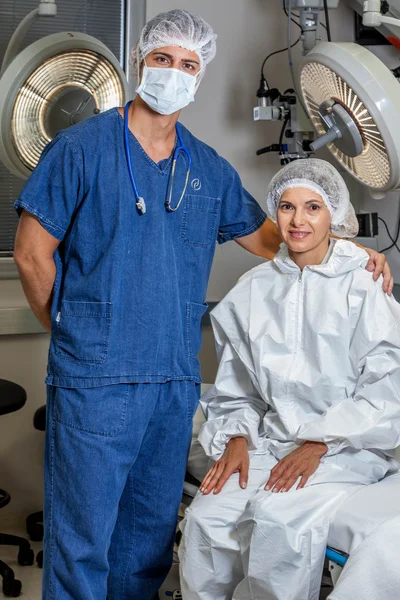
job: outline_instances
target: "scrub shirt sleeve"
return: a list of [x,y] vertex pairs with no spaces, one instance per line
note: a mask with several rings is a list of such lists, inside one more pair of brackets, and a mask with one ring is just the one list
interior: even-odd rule
[[267,216],[256,201],[243,187],[240,177],[236,171],[224,158],[222,161],[223,184],[221,212],[218,235],[218,243],[223,243],[236,238],[249,235],[259,229],[267,218]]
[[218,460],[223,454],[230,439],[237,437],[244,437],[247,441],[250,454],[254,453],[258,445],[258,434],[260,425],[267,411],[267,406],[261,397],[253,382],[254,377],[232,344],[219,325],[214,320],[213,326],[220,363],[215,384],[203,396],[200,402],[207,420],[200,430],[198,438],[206,453],[214,460]]
[[82,151],[75,141],[64,134],[56,136],[45,148],[38,164],[23,189],[19,198],[14,205],[19,215],[23,209],[36,217],[40,223],[52,236],[61,241],[64,237],[69,227],[77,206],[83,197],[83,162]]

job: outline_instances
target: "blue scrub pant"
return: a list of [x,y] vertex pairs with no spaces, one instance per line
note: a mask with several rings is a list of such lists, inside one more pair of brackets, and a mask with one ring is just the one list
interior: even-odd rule
[[171,566],[176,524],[192,430],[192,419],[198,403],[200,386],[191,381],[177,381],[161,384],[123,384],[85,389],[48,388],[45,471],[43,600],[152,600]]

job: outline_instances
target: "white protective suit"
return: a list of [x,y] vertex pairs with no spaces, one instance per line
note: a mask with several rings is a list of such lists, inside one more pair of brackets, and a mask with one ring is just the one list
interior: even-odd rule
[[[352,243],[343,240],[331,243],[330,251],[321,265],[305,267],[302,273],[290,258],[284,244],[273,261],[265,263],[246,274],[211,314],[220,363],[216,383],[201,399],[207,419],[200,432],[199,439],[208,455],[217,461],[231,437],[246,437],[251,456],[248,486],[244,491],[238,486],[238,474],[233,474],[219,495],[199,493],[187,511],[182,526],[184,535],[180,548],[182,592],[184,600],[314,600],[318,598],[330,520],[341,503],[363,486],[374,483],[398,468],[393,449],[400,444],[400,306],[383,292],[381,280],[374,282],[371,274],[365,270],[367,254]],[[330,448],[304,489],[275,494],[264,490],[271,468],[305,440],[324,441]]]

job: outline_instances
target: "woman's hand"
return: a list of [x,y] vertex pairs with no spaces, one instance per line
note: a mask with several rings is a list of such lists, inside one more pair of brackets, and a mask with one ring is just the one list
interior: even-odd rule
[[307,441],[298,448],[279,461],[271,471],[270,477],[265,487],[266,491],[272,490],[274,492],[287,492],[295,484],[299,477],[302,477],[297,489],[303,488],[306,484],[309,478],[317,469],[320,463],[320,459],[328,450],[327,444],[319,442],[311,442]]
[[392,294],[393,286],[394,282],[389,265],[384,254],[374,251],[368,248],[363,248],[369,255],[369,260],[365,268],[371,272],[374,271],[373,278],[376,281],[382,273],[383,276],[383,284],[382,288],[389,296]]
[[213,466],[206,475],[200,487],[200,491],[207,496],[213,489],[215,494],[219,493],[231,475],[236,472],[239,472],[239,484],[241,488],[246,489],[248,479],[249,461],[248,446],[246,438],[238,437],[230,440],[223,455]]

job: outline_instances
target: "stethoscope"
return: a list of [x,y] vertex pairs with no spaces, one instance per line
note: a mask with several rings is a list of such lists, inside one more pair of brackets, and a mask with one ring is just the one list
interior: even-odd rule
[[[174,150],[173,155],[171,171],[167,192],[167,198],[165,202],[165,207],[168,212],[173,212],[177,211],[181,204],[187,188],[192,164],[191,156],[182,139],[178,123],[176,123],[176,131],[178,143]],[[132,101],[129,101],[126,105],[124,111],[124,144],[129,174],[136,199],[136,206],[140,214],[145,214],[146,210],[146,204],[144,198],[139,195],[133,171],[129,145],[129,127],[128,123],[129,107]],[[180,154],[185,154],[187,159],[187,169],[184,187],[178,202],[175,207],[171,205],[174,183],[177,161]]]

